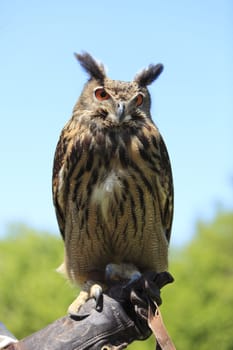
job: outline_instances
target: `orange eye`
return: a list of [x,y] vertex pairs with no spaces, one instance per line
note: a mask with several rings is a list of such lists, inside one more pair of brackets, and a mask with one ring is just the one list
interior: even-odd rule
[[143,102],[143,95],[142,94],[138,94],[136,98],[136,104],[139,108],[140,104],[141,106]]
[[97,88],[94,93],[95,93],[95,97],[100,101],[108,100],[110,97],[110,95],[106,92],[104,88]]

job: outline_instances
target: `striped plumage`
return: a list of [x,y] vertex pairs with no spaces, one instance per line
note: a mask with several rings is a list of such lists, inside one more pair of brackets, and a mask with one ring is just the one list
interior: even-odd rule
[[136,76],[133,82],[113,81],[106,77],[103,66],[95,61],[89,54],[77,55],[78,60],[90,76],[77,103],[74,108],[72,117],[65,126],[60,136],[55,155],[53,173],[53,198],[60,230],[65,242],[65,265],[67,274],[73,282],[82,283],[88,280],[103,281],[106,265],[110,263],[132,263],[142,272],[146,270],[163,271],[167,270],[167,258],[173,211],[173,191],[172,176],[169,158],[164,142],[150,115],[150,96],[146,86],[154,81],[162,70],[162,65],[151,65]]

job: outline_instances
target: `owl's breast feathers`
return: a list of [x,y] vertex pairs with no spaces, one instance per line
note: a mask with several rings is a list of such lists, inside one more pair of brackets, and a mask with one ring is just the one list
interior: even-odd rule
[[79,126],[76,130],[68,125],[64,129],[56,149],[53,173],[53,197],[60,230],[64,239],[66,234],[66,218],[74,213],[78,217],[71,220],[73,225],[78,226],[74,229],[82,236],[85,231],[88,236],[92,230],[115,232],[118,225],[122,235],[130,233],[132,237],[140,236],[141,238],[151,230],[163,232],[168,243],[170,238],[173,210],[173,187],[170,163],[166,147],[156,127],[152,122],[148,121],[143,127],[136,129],[125,128],[121,130],[113,129],[83,128]]

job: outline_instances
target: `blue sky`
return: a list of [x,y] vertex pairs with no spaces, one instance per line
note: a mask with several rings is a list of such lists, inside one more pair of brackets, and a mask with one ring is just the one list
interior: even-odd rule
[[196,219],[209,220],[219,208],[232,209],[233,205],[233,62],[233,4],[231,0],[181,1],[104,1],[99,2],[59,1],[0,0],[0,40],[1,44],[0,67],[0,109],[1,127],[0,150],[1,163],[0,192],[0,234],[4,234],[9,223],[23,222],[40,229],[58,232],[51,194],[51,182],[53,155],[61,129],[69,118],[74,104],[87,78],[75,60],[73,52],[88,51],[106,64],[110,78],[130,81],[137,71],[151,63],[163,62],[165,68],[163,73],[150,89],[153,101],[152,110],[153,118],[165,139],[172,163],[175,189],[175,211],[172,244],[181,244],[187,241],[194,232]]

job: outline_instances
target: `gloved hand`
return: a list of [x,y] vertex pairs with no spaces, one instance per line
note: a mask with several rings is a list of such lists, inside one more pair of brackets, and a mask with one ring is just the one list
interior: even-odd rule
[[160,289],[167,284],[172,283],[174,280],[172,276],[167,272],[158,273],[149,271],[145,273],[138,279],[132,282],[127,283],[122,285],[119,284],[113,288],[110,289],[108,293],[111,297],[120,302],[124,309],[126,311],[130,318],[134,320],[135,325],[138,329],[140,334],[137,339],[141,339],[142,340],[148,338],[151,334],[151,330],[148,326],[148,310],[150,305],[152,312],[155,312],[155,302],[159,307],[162,303]]
[[164,285],[173,281],[173,279],[169,273],[165,272],[157,274],[148,272],[135,281],[131,282],[122,282],[110,287],[108,291],[103,296],[103,306],[101,311],[96,309],[96,302],[92,299],[88,300],[82,307],[77,316],[66,316],[54,322],[43,329],[18,342],[7,347],[8,350],[40,350],[44,348],[48,350],[85,350],[90,349],[97,350],[118,350],[126,348],[126,346],[135,340],[142,340],[148,338],[151,332],[147,322],[147,318],[148,306],[154,304],[151,300],[155,300],[157,304],[161,304],[160,290]]

